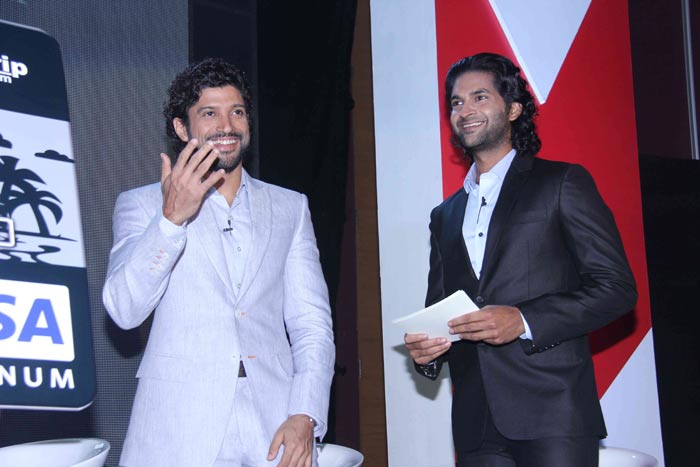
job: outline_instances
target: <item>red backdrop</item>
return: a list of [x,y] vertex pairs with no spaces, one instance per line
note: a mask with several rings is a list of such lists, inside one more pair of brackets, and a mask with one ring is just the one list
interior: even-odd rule
[[[632,80],[627,0],[593,0],[558,75],[545,104],[541,105],[537,126],[543,145],[539,157],[579,163],[591,172],[603,197],[614,213],[639,290],[639,301],[634,312],[593,334],[591,338],[599,395],[603,395],[630,356],[651,327],[648,285],[643,230]],[[441,134],[443,157],[443,191],[445,198],[461,187],[466,170],[450,142],[450,127],[445,115],[443,88],[444,78],[450,65],[460,58],[480,52],[499,53],[517,61],[488,0],[436,0],[437,45],[439,94],[442,123]]]

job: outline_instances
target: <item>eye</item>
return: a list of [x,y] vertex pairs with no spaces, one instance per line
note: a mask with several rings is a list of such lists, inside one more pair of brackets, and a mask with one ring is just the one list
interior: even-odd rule
[[208,110],[209,111],[205,111],[203,114],[204,117],[213,117],[215,115],[214,111]]
[[480,94],[475,97],[475,101],[481,101],[486,100],[489,98],[485,95]]
[[451,107],[454,108],[461,106],[463,103],[461,100],[457,99],[453,99],[451,102]]
[[234,109],[232,113],[237,116],[245,116],[245,110],[243,109]]

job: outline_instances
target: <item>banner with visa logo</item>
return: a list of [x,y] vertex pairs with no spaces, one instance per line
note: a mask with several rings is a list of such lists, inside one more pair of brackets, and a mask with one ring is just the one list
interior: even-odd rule
[[55,410],[80,410],[90,405],[95,395],[95,370],[82,229],[62,59],[57,42],[43,31],[0,20],[0,407]]

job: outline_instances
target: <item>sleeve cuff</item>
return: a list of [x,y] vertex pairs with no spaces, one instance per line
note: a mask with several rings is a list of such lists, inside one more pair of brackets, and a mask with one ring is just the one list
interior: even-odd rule
[[436,380],[440,372],[442,366],[442,362],[438,359],[436,359],[424,365],[419,364],[414,361],[414,366],[417,372],[428,378],[432,380]]
[[528,323],[522,313],[521,311],[520,314],[525,330],[525,332],[521,335],[518,337],[521,339],[529,340],[533,340],[531,330]]
[[184,241],[186,237],[186,230],[187,222],[180,226],[173,223],[165,217],[161,215],[159,222],[159,228],[161,232],[167,239],[171,241],[179,247]]

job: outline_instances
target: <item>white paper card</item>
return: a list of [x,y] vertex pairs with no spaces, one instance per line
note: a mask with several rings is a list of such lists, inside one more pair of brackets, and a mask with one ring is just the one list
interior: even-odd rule
[[392,323],[399,326],[408,334],[426,333],[431,338],[444,337],[452,341],[460,340],[459,336],[449,334],[449,328],[446,323],[451,319],[479,309],[463,290],[459,290],[446,298],[428,307],[418,311],[393,320]]

